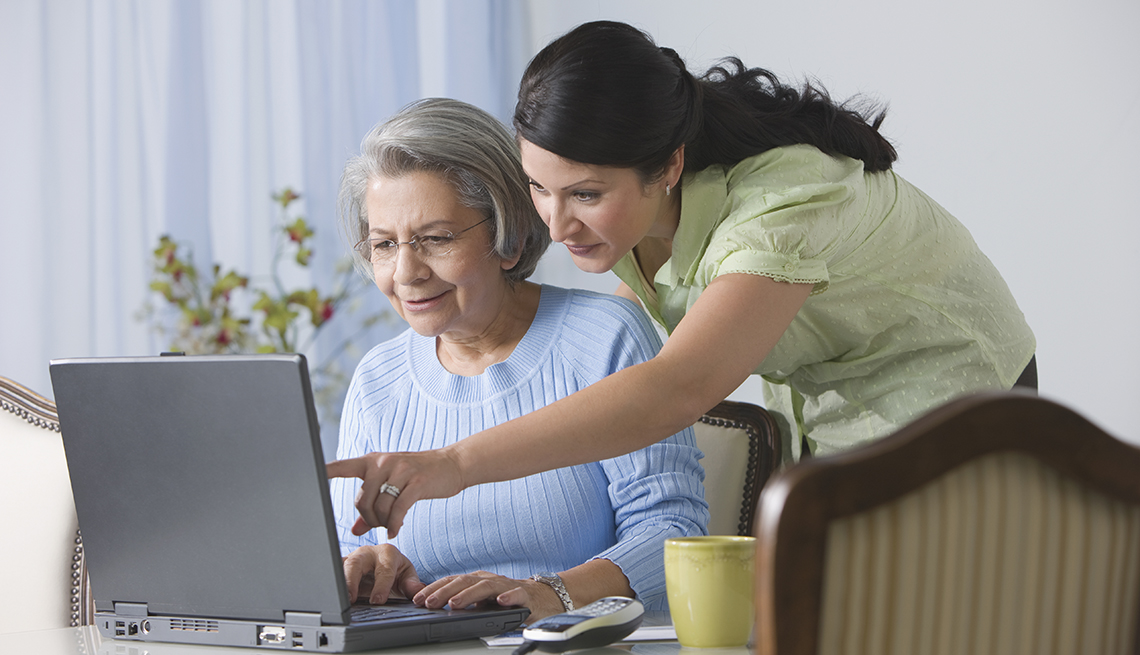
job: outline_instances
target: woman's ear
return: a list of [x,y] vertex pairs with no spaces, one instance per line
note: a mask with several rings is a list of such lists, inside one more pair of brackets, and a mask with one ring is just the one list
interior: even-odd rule
[[520,246],[518,253],[511,257],[505,257],[501,259],[501,267],[503,271],[508,271],[514,268],[520,260],[522,255],[522,249]]
[[663,180],[672,188],[676,188],[679,183],[684,167],[684,154],[685,146],[683,143],[671,156],[666,163]]

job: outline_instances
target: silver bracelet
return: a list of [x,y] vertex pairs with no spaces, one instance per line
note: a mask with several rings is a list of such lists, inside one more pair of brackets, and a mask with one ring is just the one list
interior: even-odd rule
[[574,604],[561,578],[558,574],[550,572],[543,572],[532,575],[530,579],[550,586],[554,591],[560,600],[564,608],[564,611],[570,611],[575,608]]

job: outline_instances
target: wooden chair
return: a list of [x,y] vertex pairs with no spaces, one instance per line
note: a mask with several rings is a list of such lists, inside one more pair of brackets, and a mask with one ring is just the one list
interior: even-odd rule
[[91,603],[81,539],[78,529],[69,477],[54,403],[7,378],[0,377],[0,520],[4,535],[0,542],[0,634],[90,624]]
[[758,510],[756,653],[763,655],[834,653],[923,655],[927,653],[1016,654],[1137,653],[1138,597],[1140,589],[1140,449],[1116,440],[1074,412],[1058,404],[1019,391],[970,396],[947,404],[883,440],[843,454],[806,460],[777,474],[763,491]]
[[754,511],[762,488],[772,473],[779,465],[781,453],[781,441],[775,422],[763,408],[750,404],[725,400],[705,414],[694,427],[697,445],[704,454],[701,464],[705,470],[705,495],[710,507],[709,534],[752,536]]

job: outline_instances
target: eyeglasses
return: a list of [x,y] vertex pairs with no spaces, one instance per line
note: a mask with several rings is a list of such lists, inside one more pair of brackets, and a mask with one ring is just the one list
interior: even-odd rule
[[490,220],[489,217],[456,233],[445,230],[434,234],[418,235],[405,242],[399,242],[391,239],[373,238],[364,238],[353,247],[364,259],[370,261],[374,265],[387,265],[395,262],[398,250],[400,245],[408,245],[422,257],[428,258],[445,256],[453,250],[456,239],[461,235]]

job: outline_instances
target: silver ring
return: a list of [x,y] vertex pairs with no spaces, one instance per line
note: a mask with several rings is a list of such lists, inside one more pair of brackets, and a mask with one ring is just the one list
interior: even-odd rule
[[400,488],[386,482],[381,485],[380,489],[380,493],[386,493],[390,495],[394,498],[398,497],[401,492]]

